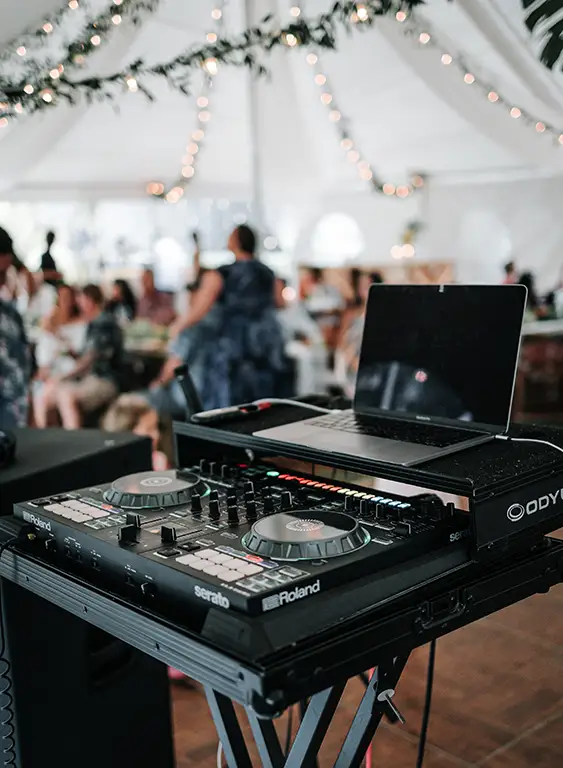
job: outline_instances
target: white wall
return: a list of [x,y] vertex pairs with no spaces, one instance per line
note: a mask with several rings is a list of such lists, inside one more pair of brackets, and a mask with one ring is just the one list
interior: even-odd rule
[[538,289],[544,291],[552,290],[563,276],[563,178],[548,178],[493,183],[440,185],[434,184],[430,186],[427,211],[429,225],[424,235],[425,251],[435,260],[453,260],[457,264],[456,277],[459,282],[500,282],[503,276],[503,265],[510,260],[516,261],[519,271],[531,270],[535,275]]

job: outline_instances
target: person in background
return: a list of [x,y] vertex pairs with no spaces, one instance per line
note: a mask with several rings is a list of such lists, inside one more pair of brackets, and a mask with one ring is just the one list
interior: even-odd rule
[[148,320],[156,325],[167,326],[174,320],[175,314],[172,295],[168,294],[157,289],[155,285],[154,274],[153,269],[145,268],[141,277],[141,296],[137,306],[137,318]]
[[518,274],[515,263],[511,261],[504,265],[505,278],[503,280],[503,284],[510,285],[518,283]]
[[316,267],[308,269],[301,284],[301,291],[304,305],[311,316],[319,325],[326,343],[332,350],[336,342],[337,330],[340,324],[340,316],[344,306],[343,298],[337,287],[328,283],[322,269]]
[[284,306],[283,285],[269,268],[256,259],[256,235],[247,225],[241,225],[231,232],[227,246],[235,256],[235,261],[216,270],[209,270],[202,277],[200,287],[194,294],[187,314],[181,317],[171,328],[171,337],[177,336],[186,329],[196,326],[214,309],[219,310],[216,328],[209,341],[205,393],[219,408],[274,395],[276,390],[276,378],[287,366],[284,345],[284,338],[276,310]]
[[544,319],[546,315],[546,310],[539,298],[535,284],[535,279],[532,273],[528,271],[521,274],[517,282],[526,287],[528,292],[526,308],[524,316],[524,322],[532,322],[539,319]]
[[334,370],[336,383],[342,388],[346,396],[354,397],[356,377],[362,340],[365,317],[365,309],[370,287],[384,282],[382,275],[378,272],[355,274],[351,275],[356,292],[345,314],[335,354],[335,363]]
[[109,432],[131,432],[140,436],[150,437],[153,449],[152,458],[152,468],[156,471],[162,471],[170,468],[173,464],[171,433],[171,423],[159,417],[158,413],[154,410],[143,396],[131,393],[127,393],[119,396],[115,402],[109,408],[102,422],[102,428]]
[[123,279],[117,279],[113,282],[111,297],[106,306],[107,311],[113,314],[115,318],[120,325],[134,320],[137,312],[137,300],[131,287],[127,281]]
[[118,393],[118,381],[123,349],[123,339],[121,329],[111,314],[105,311],[102,292],[98,286],[90,284],[84,287],[78,297],[79,306],[88,324],[86,331],[85,346],[73,369],[64,375],[50,378],[47,382],[37,404],[35,413],[38,427],[46,427],[51,411],[59,411],[63,427],[70,429],[77,429],[81,427],[84,412],[96,410],[111,402]]
[[54,231],[48,231],[46,237],[46,243],[47,247],[45,252],[41,255],[40,269],[45,283],[56,286],[58,282],[63,278],[57,267],[51,251],[56,238]]
[[[32,358],[21,317],[12,304],[0,298],[0,428],[4,429],[25,426],[27,422],[29,398],[29,385],[32,368]],[[12,241],[6,230],[0,229],[0,289],[4,286],[8,272],[12,265],[13,251]]]

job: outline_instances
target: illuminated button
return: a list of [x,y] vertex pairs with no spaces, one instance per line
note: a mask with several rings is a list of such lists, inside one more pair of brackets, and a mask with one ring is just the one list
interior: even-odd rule
[[88,521],[92,519],[89,515],[85,515],[81,513],[70,510],[69,518],[74,522],[78,523],[82,523]]
[[343,488],[338,491],[339,494],[348,494],[348,490]]
[[[177,562],[179,562],[190,567],[195,570],[201,571],[208,566],[212,564],[208,561],[200,559],[194,555],[186,555],[180,558],[177,558]],[[188,557],[194,559],[187,562],[183,561]]]
[[176,562],[180,563],[180,564],[192,566],[194,563],[198,563],[202,562],[199,558],[191,554],[187,554],[189,555],[184,555],[178,558],[176,558]]
[[221,553],[217,553],[217,556],[213,558],[213,562],[225,566],[229,565],[230,566],[235,563],[239,561],[235,558],[229,555]]
[[275,471],[269,471],[266,473],[268,477],[277,477],[279,476],[279,472]]
[[56,514],[60,514],[60,511],[66,509],[60,504],[51,504],[47,506],[45,506],[45,510],[56,513]]
[[66,502],[65,502],[64,506],[65,506],[79,510],[80,508],[83,504],[83,502],[76,500],[70,500]]
[[210,550],[201,550],[198,554],[206,553],[202,556],[211,561],[215,563],[221,562],[226,556],[222,553],[218,551],[214,550],[208,551]]
[[234,571],[227,568],[220,568],[216,574],[217,578],[225,582],[233,582],[238,580],[242,578],[242,574]]
[[240,573],[246,576],[252,576],[259,573],[263,572],[263,568],[253,564],[240,561],[236,566],[236,570]]
[[214,576],[218,574],[222,569],[221,566],[211,563],[206,565],[203,569],[203,573]]
[[98,509],[91,507],[90,508],[88,512],[88,513],[92,518],[97,519],[101,518],[108,517],[110,513],[104,510]]

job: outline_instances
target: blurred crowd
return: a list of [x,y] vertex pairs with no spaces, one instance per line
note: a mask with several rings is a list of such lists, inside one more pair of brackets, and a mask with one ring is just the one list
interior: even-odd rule
[[[287,284],[256,258],[256,234],[244,224],[231,233],[227,246],[233,257],[231,263],[214,270],[201,269],[198,250],[194,258],[193,279],[175,295],[158,289],[152,269],[144,269],[135,283],[119,278],[108,284],[89,284],[79,288],[66,284],[52,252],[57,236],[49,231],[39,270],[33,274],[16,254],[9,234],[0,228],[0,428],[28,425],[39,427],[57,425],[70,429],[100,425],[111,431],[133,431],[152,437],[155,467],[161,468],[171,461],[169,427],[172,418],[184,418],[186,404],[181,386],[174,374],[178,367],[187,365],[205,410],[270,397],[285,397],[330,391],[353,395],[369,286],[383,282],[382,274],[354,268],[340,272],[338,279],[315,267],[301,270],[297,289]],[[528,287],[528,320],[556,316],[559,292],[539,298],[531,273],[519,274],[513,263],[506,265],[506,283],[521,282]]]

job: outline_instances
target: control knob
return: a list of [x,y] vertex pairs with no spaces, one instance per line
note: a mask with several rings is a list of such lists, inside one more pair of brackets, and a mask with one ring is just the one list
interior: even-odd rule
[[191,498],[191,510],[194,515],[198,515],[202,510],[201,497],[199,493],[194,493]]
[[362,517],[366,517],[370,515],[371,511],[371,504],[369,500],[367,499],[361,499],[360,504],[360,514]]
[[353,511],[355,506],[354,499],[352,496],[346,496],[345,499],[345,503],[344,507],[345,511]]
[[256,503],[252,500],[246,502],[246,519],[250,522],[255,521],[257,518]]
[[222,463],[220,472],[222,481],[223,480],[228,480],[231,476],[231,467],[227,464],[223,464]]
[[266,495],[263,500],[263,508],[265,514],[272,514],[275,510],[275,505],[273,497],[270,495]]
[[208,466],[208,463],[206,459],[201,459],[199,463],[199,470],[201,475],[206,474]]
[[251,481],[245,481],[243,485],[243,489],[245,494],[252,493],[253,495],[254,491],[254,483]]
[[281,495],[281,508],[285,510],[292,508],[292,496],[291,492],[287,491],[283,491]]
[[121,546],[129,546],[137,543],[137,539],[138,529],[135,525],[130,524],[121,527],[118,532],[118,541]]
[[229,525],[237,525],[239,522],[238,509],[236,505],[230,505],[227,509],[227,517]]
[[216,469],[217,463],[214,461],[210,461],[209,464],[208,474],[213,477],[216,473]]
[[174,544],[177,539],[177,532],[175,527],[170,525],[161,525],[161,540],[163,544]]
[[141,518],[140,514],[128,512],[126,515],[126,524],[134,526],[137,530],[141,528]]
[[209,504],[209,516],[211,520],[219,520],[220,516],[220,510],[219,503],[218,499],[210,499]]

